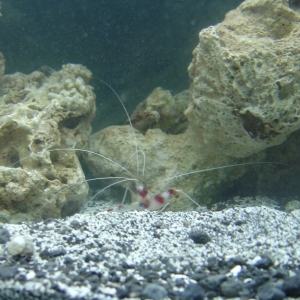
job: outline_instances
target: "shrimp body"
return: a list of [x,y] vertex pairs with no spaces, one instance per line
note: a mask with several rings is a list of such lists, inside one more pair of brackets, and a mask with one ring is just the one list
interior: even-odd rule
[[139,196],[139,206],[142,208],[152,211],[158,210],[165,207],[165,206],[169,204],[168,199],[172,196],[178,194],[178,191],[175,189],[170,189],[162,193],[158,194],[155,196],[151,195],[146,188],[142,185],[138,185],[136,188]]

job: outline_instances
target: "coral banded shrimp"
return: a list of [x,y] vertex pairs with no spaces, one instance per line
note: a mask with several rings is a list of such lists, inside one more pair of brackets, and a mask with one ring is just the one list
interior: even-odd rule
[[[74,196],[78,185],[90,182],[100,181],[109,183],[89,199],[88,203],[93,201],[99,195],[106,190],[117,185],[122,186],[125,190],[122,203],[120,202],[117,208],[123,207],[128,191],[131,193],[131,202],[137,204],[130,207],[154,211],[163,209],[167,206],[173,210],[186,210],[191,204],[198,206],[207,204],[206,200],[215,192],[221,183],[235,178],[243,172],[243,167],[251,165],[280,164],[271,162],[252,162],[234,163],[230,158],[226,158],[218,149],[206,149],[202,144],[199,146],[198,138],[189,127],[185,133],[177,135],[166,134],[159,129],[152,129],[143,134],[134,128],[124,104],[114,89],[107,82],[101,81],[113,91],[121,104],[129,121],[129,125],[119,126],[111,126],[92,135],[90,141],[88,149],[70,148],[53,148],[49,150],[42,150],[50,153],[67,153],[71,151],[82,155],[86,164],[94,177],[73,184],[65,183],[65,187],[54,193],[53,197],[63,197],[67,190],[74,190]],[[217,167],[209,167],[213,164]],[[224,169],[230,171],[225,173]]]
[[[195,206],[206,205],[206,199],[216,191],[220,183],[233,179],[243,172],[243,167],[253,165],[278,164],[282,163],[264,162],[253,162],[231,163],[231,160],[210,149],[206,153],[202,146],[198,146],[197,138],[191,129],[181,135],[172,135],[166,134],[159,129],[149,130],[144,134],[135,129],[132,124],[128,113],[124,104],[115,90],[107,82],[102,81],[116,96],[121,104],[129,121],[129,125],[119,126],[111,126],[94,134],[90,139],[89,150],[69,148],[53,149],[48,151],[74,151],[83,153],[85,162],[94,177],[83,182],[104,181],[110,183],[102,188],[89,199],[89,203],[107,189],[120,184],[125,190],[122,203],[118,204],[117,209],[123,206],[128,190],[131,195],[131,202],[136,204],[132,208],[147,209],[152,211],[163,209],[168,206],[173,210],[180,210],[187,209],[191,204]],[[65,187],[56,194],[62,193],[66,190],[81,183],[79,182]],[[215,162],[216,167],[209,167],[211,161]],[[212,156],[217,158],[212,161]],[[224,169],[230,171],[224,173]]]
[[[169,189],[157,194],[152,194],[140,180],[134,177],[134,176],[128,169],[114,161],[98,153],[82,149],[76,149],[62,148],[60,149],[52,149],[48,152],[59,151],[76,151],[88,153],[99,157],[115,165],[133,177],[119,177],[115,176],[105,177],[98,177],[86,180],[69,185],[57,192],[54,197],[63,192],[64,190],[69,189],[82,183],[101,180],[103,181],[107,180],[114,181],[113,183],[107,185],[88,200],[89,202],[93,200],[104,191],[116,185],[124,183],[133,182],[135,188],[126,188],[123,198],[122,203],[113,208],[108,209],[108,211],[117,211],[123,209],[125,200],[128,190],[134,195],[136,202],[129,207],[133,209],[137,209],[141,210],[146,209],[150,211],[163,210],[171,204],[172,206],[172,197],[177,196],[181,194],[198,207],[202,206],[198,203],[182,190],[174,188]],[[254,163],[247,163],[235,164],[198,170],[182,174],[179,174],[173,177],[167,178],[155,183],[159,183],[163,181],[168,181],[179,178],[196,174],[208,172],[230,168],[241,167],[249,165],[274,164],[283,164],[274,162],[258,162]],[[144,173],[144,167],[141,172]]]

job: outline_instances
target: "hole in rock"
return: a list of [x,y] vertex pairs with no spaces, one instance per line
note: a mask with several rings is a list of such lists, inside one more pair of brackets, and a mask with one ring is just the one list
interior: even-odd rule
[[18,211],[23,213],[27,213],[28,212],[28,208],[25,202],[23,201],[18,201],[12,200],[11,202],[14,208]]
[[69,129],[73,129],[77,127],[81,121],[83,117],[81,115],[80,117],[76,117],[67,119],[60,122],[59,127],[60,128],[64,127]]
[[[57,179],[54,175],[50,174],[46,174],[45,176],[49,181],[53,181],[53,180]],[[49,183],[47,182],[45,182],[44,187],[45,190],[49,185]]]
[[21,166],[20,161],[19,163],[20,157],[16,154],[10,157],[10,159],[11,167],[16,168],[20,167]]

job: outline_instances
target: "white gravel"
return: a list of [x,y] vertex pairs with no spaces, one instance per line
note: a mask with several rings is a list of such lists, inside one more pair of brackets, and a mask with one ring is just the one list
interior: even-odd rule
[[[300,264],[300,210],[287,213],[267,207],[250,207],[246,208],[232,208],[218,212],[169,212],[161,213],[144,211],[119,213],[113,212],[103,212],[95,214],[78,214],[63,220],[50,220],[38,223],[15,225],[5,224],[4,227],[13,235],[26,235],[31,237],[35,245],[35,250],[29,264],[39,266],[40,270],[47,269],[48,260],[39,256],[44,250],[59,251],[63,249],[66,253],[52,258],[59,267],[46,278],[59,278],[64,271],[65,265],[64,260],[67,256],[78,262],[82,262],[82,267],[90,271],[101,269],[103,277],[108,276],[109,269],[103,261],[89,263],[84,260],[87,254],[104,256],[106,262],[115,266],[125,262],[133,268],[140,265],[151,264],[160,264],[164,258],[168,258],[170,263],[176,268],[176,272],[180,274],[183,269],[190,264],[200,267],[206,263],[209,257],[216,257],[221,260],[227,260],[233,257],[240,256],[249,263],[254,263],[259,255],[266,254],[273,259],[274,267],[289,265],[295,267]],[[73,298],[83,293],[83,297],[90,298],[93,294],[89,287],[74,287],[71,282],[58,282],[70,297]],[[26,284],[26,288],[51,293],[51,288],[37,280],[31,270],[24,269],[24,274],[29,278]],[[207,244],[196,244],[189,236],[191,229],[206,232],[211,239]],[[0,288],[21,288],[12,281],[0,281]],[[4,244],[2,248],[2,259],[11,259]],[[114,294],[114,290],[105,290],[109,287],[102,286],[104,293]]]

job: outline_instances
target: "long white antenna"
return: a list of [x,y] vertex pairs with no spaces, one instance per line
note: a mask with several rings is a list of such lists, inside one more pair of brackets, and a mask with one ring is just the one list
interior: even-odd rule
[[215,167],[204,169],[194,171],[177,175],[155,182],[154,184],[162,182],[167,181],[178,178],[186,176],[193,174],[202,173],[210,171],[217,170],[234,167],[241,166],[251,165],[266,164],[276,164],[290,166],[288,165],[283,163],[275,162],[257,162],[255,163],[244,163],[227,165],[223,166]]
[[113,87],[103,80],[101,78],[100,81],[106,85],[106,86],[110,88],[113,93],[115,94],[122,106],[127,116],[131,129],[134,140],[135,146],[136,157],[137,169],[137,178],[139,174],[139,159],[137,141],[136,137],[131,120],[127,110],[123,102],[118,94],[113,88]]
[[89,153],[100,157],[103,158],[119,167],[128,173],[132,176],[134,177],[132,173],[127,169],[121,165],[105,156],[100,154],[99,153],[88,150],[77,148],[57,148],[48,150],[49,152],[58,151],[79,151]]

